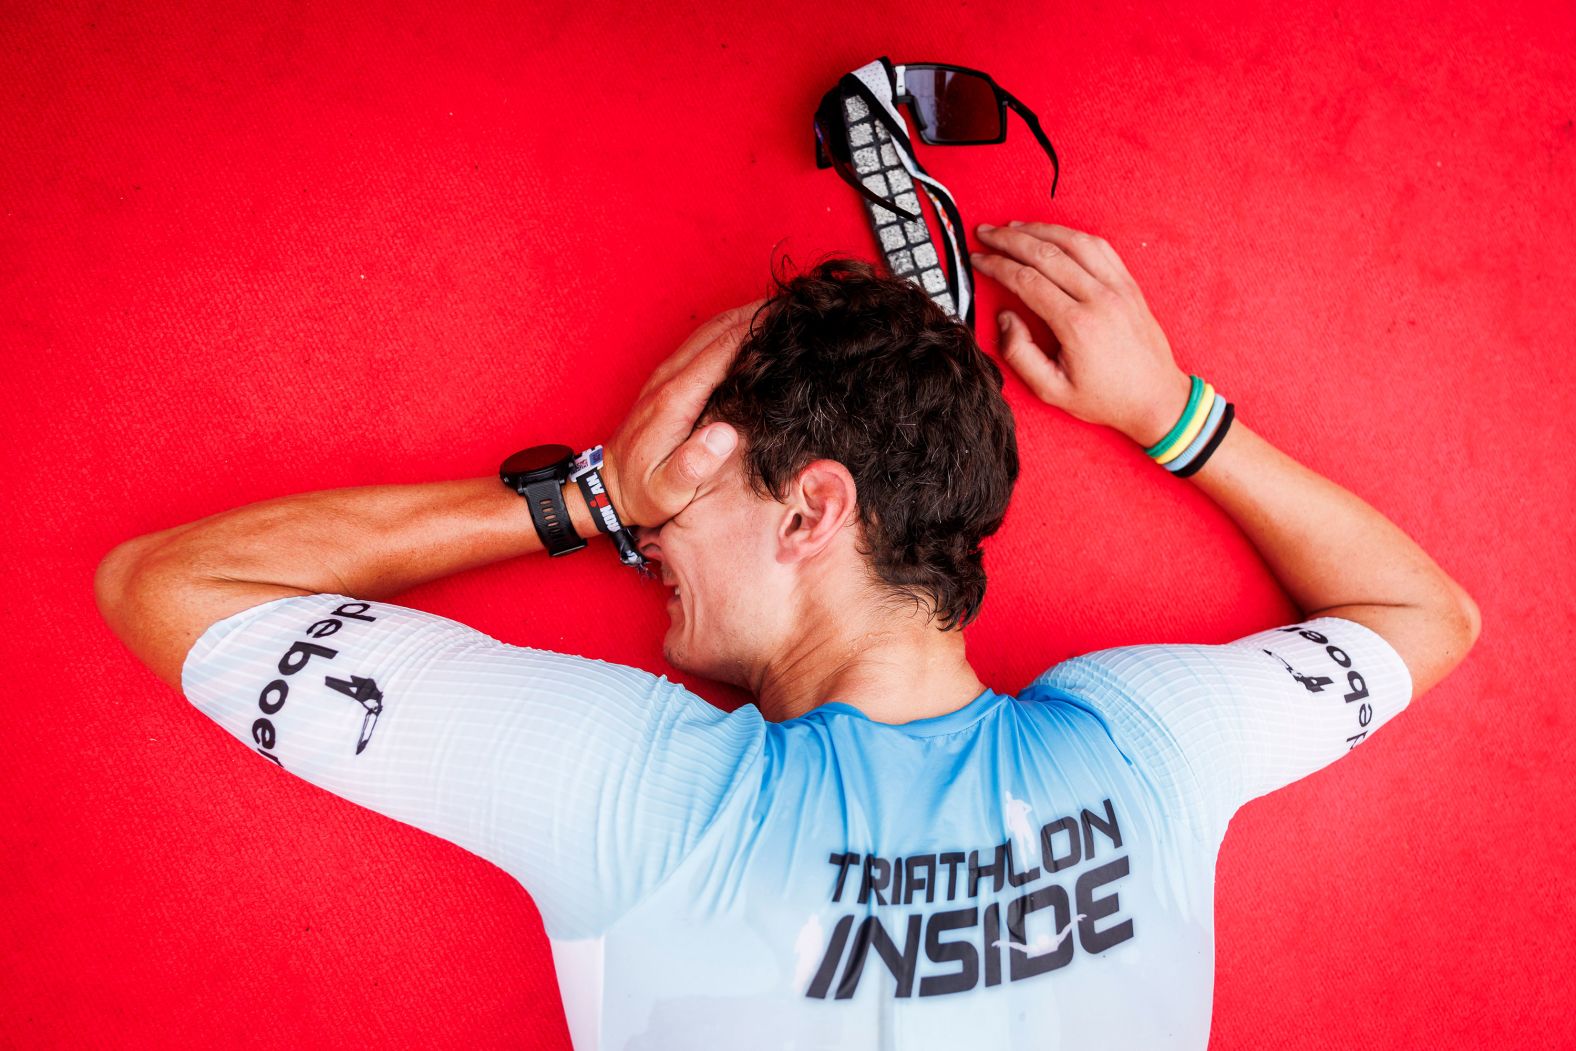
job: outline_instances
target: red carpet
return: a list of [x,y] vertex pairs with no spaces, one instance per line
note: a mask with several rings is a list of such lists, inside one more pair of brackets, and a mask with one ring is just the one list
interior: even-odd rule
[[[810,112],[837,75],[881,55],[983,67],[1037,111],[1064,161],[1055,202],[1044,157],[1020,123],[1001,147],[921,150],[921,161],[955,192],[966,222],[1045,218],[1104,234],[1130,265],[1185,368],[1213,380],[1259,433],[1392,516],[1479,600],[1486,630],[1466,664],[1350,758],[1241,812],[1220,860],[1214,1048],[1569,1046],[1572,1041],[1572,704],[1572,433],[1576,316],[1576,13],[1569,4],[1212,6],[977,4],[810,4],[672,13],[661,5],[289,5],[242,19],[206,5],[12,5],[0,23],[0,393],[12,574],[1,632],[6,673],[0,1043],[21,1047],[568,1047],[550,956],[532,901],[504,872],[440,840],[339,800],[254,758],[133,660],[94,612],[90,575],[115,542],[258,499],[317,488],[490,475],[503,454],[539,441],[585,446],[609,436],[647,373],[704,318],[765,293],[773,245],[801,262],[833,249],[877,257],[856,195],[813,161]],[[1131,641],[1223,641],[1297,616],[1243,536],[1204,496],[1149,464],[1135,446],[1042,406],[1012,379],[1025,472],[1004,530],[987,546],[990,598],[969,635],[972,659],[990,686],[1011,691],[1068,654]],[[663,604],[602,546],[591,556],[497,565],[402,598],[513,641],[662,670]],[[1007,297],[981,279],[980,332]],[[742,694],[687,679],[727,708]]]

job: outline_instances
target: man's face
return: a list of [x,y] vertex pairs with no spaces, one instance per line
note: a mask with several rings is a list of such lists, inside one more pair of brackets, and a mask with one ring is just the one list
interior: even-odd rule
[[664,659],[683,671],[746,687],[750,669],[772,651],[784,608],[775,591],[785,580],[776,559],[776,533],[785,505],[753,493],[743,477],[743,440],[724,464],[683,510],[659,527],[641,527],[636,535],[641,552],[654,561],[664,583],[673,588],[666,607],[670,622],[663,644]]

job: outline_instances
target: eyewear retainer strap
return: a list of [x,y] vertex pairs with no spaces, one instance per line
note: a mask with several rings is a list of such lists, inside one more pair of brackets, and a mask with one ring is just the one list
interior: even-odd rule
[[[900,113],[892,102],[895,79],[894,67],[884,56],[842,77],[838,89],[860,98],[892,139],[891,144],[909,176],[923,184],[934,205],[941,201],[936,211],[943,228],[943,242],[947,250],[950,265],[945,277],[954,305],[952,313],[972,325],[973,314],[972,271],[955,233],[947,224],[948,218],[961,230],[965,227],[947,188],[928,174],[914,156],[913,147]],[[880,205],[900,214],[907,215],[907,210],[881,200]]]

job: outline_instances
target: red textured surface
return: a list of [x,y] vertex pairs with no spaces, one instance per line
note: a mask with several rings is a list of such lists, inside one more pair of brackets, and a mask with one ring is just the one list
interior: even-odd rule
[[[1576,12],[1568,5],[1220,5],[1159,13],[1149,6],[811,3],[676,15],[662,7],[283,5],[251,18],[145,4],[12,5],[0,21],[0,421],[11,552],[4,620],[5,713],[0,1042],[20,1046],[567,1047],[551,962],[533,903],[506,874],[447,843],[344,802],[256,760],[133,660],[96,617],[89,584],[96,561],[117,541],[257,499],[315,488],[488,475],[502,454],[538,440],[585,446],[609,435],[646,373],[705,317],[764,293],[773,244],[802,260],[834,248],[876,258],[856,195],[812,164],[809,114],[834,75],[881,55],[984,67],[1038,111],[1065,161],[1055,203],[1042,157],[1020,124],[1004,146],[923,154],[968,221],[1048,217],[1107,235],[1131,266],[1185,367],[1217,382],[1258,432],[1391,515],[1478,598],[1487,627],[1465,666],[1345,761],[1245,809],[1227,837],[1220,866],[1215,1048],[1552,1046],[1573,1041],[1572,1000],[1571,489]],[[1013,691],[1054,660],[1099,646],[1144,641],[1222,641],[1296,616],[1250,547],[1209,501],[1115,436],[1054,413],[1011,382],[1026,472],[1005,527],[987,551],[991,596],[968,638],[987,682]],[[519,643],[581,652],[661,671],[662,601],[606,556],[522,561],[457,577],[404,598]],[[982,330],[1004,297],[982,286]],[[742,695],[690,681],[727,707]]]

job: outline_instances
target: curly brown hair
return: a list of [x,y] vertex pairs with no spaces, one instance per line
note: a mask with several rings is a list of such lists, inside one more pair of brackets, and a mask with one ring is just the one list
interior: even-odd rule
[[786,280],[772,268],[773,291],[756,313],[725,378],[711,396],[699,421],[731,423],[745,439],[744,473],[755,494],[782,500],[789,482],[814,459],[827,458],[843,464],[854,478],[866,559],[891,596],[928,605],[944,631],[965,626],[978,614],[987,587],[980,542],[1001,526],[1019,470],[1014,420],[1002,394],[1003,373],[978,344],[970,328],[949,315],[911,280],[878,274],[871,263],[833,256]]

